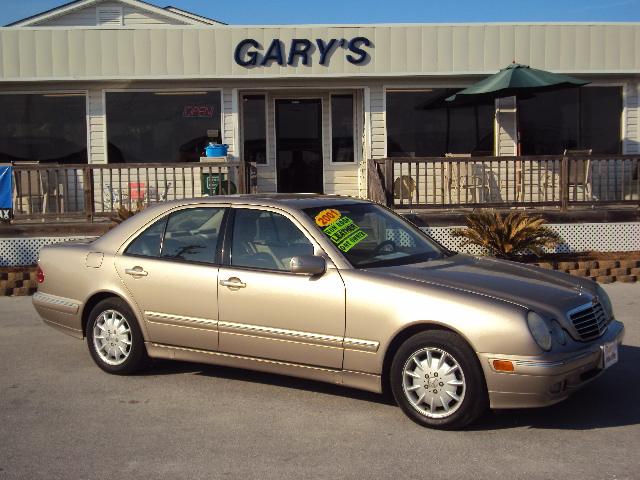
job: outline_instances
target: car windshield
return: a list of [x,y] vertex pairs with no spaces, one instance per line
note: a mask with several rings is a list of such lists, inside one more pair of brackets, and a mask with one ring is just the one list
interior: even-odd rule
[[397,215],[375,204],[353,203],[303,209],[305,213],[313,220],[316,225],[338,248],[355,268],[381,267],[403,265],[447,257],[447,253],[424,233]]

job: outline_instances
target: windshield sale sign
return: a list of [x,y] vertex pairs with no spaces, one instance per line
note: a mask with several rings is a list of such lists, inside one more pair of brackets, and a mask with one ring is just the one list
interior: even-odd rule
[[6,221],[10,220],[12,213],[12,166],[0,166],[0,221]]

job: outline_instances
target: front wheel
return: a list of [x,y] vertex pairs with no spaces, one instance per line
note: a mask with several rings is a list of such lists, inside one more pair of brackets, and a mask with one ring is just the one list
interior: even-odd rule
[[474,421],[486,410],[488,405],[486,388],[482,369],[474,352],[464,340],[455,333],[441,330],[431,330],[416,334],[404,342],[394,356],[390,372],[391,388],[397,403],[412,420],[423,426],[442,429],[457,429],[465,427]]
[[119,298],[108,298],[100,302],[91,310],[86,327],[86,336],[90,354],[97,365],[104,371],[114,374],[130,374],[143,368],[146,364],[148,359],[142,334],[133,313],[127,304]]

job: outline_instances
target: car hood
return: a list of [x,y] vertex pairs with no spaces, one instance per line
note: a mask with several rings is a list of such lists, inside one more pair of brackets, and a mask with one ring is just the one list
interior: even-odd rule
[[479,258],[458,254],[443,259],[407,265],[376,268],[371,270],[383,275],[453,288],[493,297],[539,311],[551,313],[555,315],[560,314],[590,301],[595,292],[591,282],[562,273],[517,263],[490,258]]

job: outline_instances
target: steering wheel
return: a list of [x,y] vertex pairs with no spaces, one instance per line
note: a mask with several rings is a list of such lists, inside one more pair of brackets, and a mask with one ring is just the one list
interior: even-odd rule
[[395,242],[391,240],[386,240],[377,245],[377,246],[374,251],[374,254],[377,255],[381,253],[385,247],[391,247],[391,249],[386,251],[386,253],[392,253],[396,251],[397,250]]

